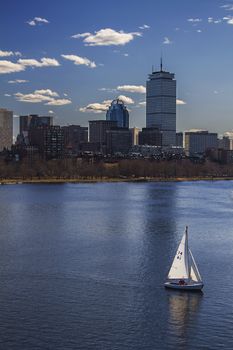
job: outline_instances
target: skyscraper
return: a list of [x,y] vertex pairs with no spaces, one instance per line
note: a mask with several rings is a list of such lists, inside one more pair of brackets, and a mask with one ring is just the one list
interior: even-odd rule
[[12,145],[13,131],[13,112],[6,109],[0,109],[0,151],[1,151],[5,148],[6,148],[10,149]]
[[119,99],[117,99],[112,101],[111,105],[108,110],[106,116],[106,120],[111,121],[117,121],[117,127],[129,128],[129,113],[125,105],[124,106],[124,102]]
[[159,128],[162,133],[162,144],[165,146],[171,146],[176,145],[176,82],[174,74],[163,70],[162,60],[161,59],[160,71],[156,71],[149,75],[149,79],[146,85],[146,124],[147,128],[154,127]]

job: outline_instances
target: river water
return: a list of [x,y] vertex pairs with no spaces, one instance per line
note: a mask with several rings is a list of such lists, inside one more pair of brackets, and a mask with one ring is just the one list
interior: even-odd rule
[[[20,350],[49,349],[53,350],[88,349],[120,350],[165,349],[233,349],[233,181],[208,182],[66,184],[60,185],[10,185],[0,186],[0,350]],[[205,283],[203,293],[193,293],[165,290],[163,284],[186,225],[189,225],[189,242]]]

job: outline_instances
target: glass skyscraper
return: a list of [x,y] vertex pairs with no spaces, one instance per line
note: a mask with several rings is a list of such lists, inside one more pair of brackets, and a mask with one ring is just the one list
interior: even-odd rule
[[117,121],[117,127],[125,128],[129,128],[129,113],[125,105],[124,106],[124,102],[119,99],[117,99],[112,101],[111,105],[108,110],[106,116],[106,120],[111,121]]
[[161,66],[160,71],[154,72],[149,75],[149,79],[146,85],[146,124],[147,128],[154,127],[158,128],[162,133],[162,144],[165,146],[172,146],[176,145],[176,81],[173,73],[168,72],[164,71],[161,62]]

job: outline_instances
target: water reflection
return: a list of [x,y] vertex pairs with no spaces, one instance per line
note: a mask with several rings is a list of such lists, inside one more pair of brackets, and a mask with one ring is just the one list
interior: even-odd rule
[[188,333],[187,331],[189,327],[190,323],[194,324],[198,316],[198,312],[200,308],[203,296],[203,292],[195,292],[191,293],[175,291],[167,291],[168,297],[168,322],[171,334],[175,337],[179,339],[186,343],[188,339]]

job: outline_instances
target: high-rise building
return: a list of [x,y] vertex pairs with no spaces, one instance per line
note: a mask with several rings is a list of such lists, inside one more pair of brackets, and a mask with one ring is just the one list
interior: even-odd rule
[[146,84],[146,124],[147,128],[154,127],[159,128],[163,135],[162,145],[167,146],[176,146],[176,82],[174,74],[163,70],[162,61],[161,62],[160,71],[156,71],[149,75],[149,79]]
[[177,132],[176,135],[176,146],[183,147],[183,132]]
[[32,115],[20,116],[20,134],[22,135],[26,132],[28,132],[30,128],[33,128],[43,126],[52,126],[53,124],[53,117],[51,116],[41,116],[34,114],[30,114]]
[[142,128],[142,130],[143,131],[139,132],[139,145],[145,145],[158,146],[162,146],[162,135],[161,131],[157,128]]
[[123,101],[119,99],[117,99],[112,101],[111,105],[108,110],[106,114],[106,120],[111,121],[116,121],[117,123],[117,127],[129,128],[129,113]]
[[2,109],[1,107],[0,112],[0,151],[1,151],[5,148],[10,149],[12,145],[13,137],[13,112],[6,109]]
[[83,143],[87,143],[88,141],[88,127],[82,127],[79,125],[70,125],[66,126],[63,126],[62,129],[64,132],[64,144],[66,149],[69,149],[73,151],[74,152],[76,152],[80,150],[80,145]]
[[190,132],[185,132],[185,151],[186,155],[190,156],[194,156],[197,154],[202,154],[206,152],[206,150],[211,149],[217,149],[218,147],[218,134],[216,133],[210,133],[207,131],[188,131]]
[[222,139],[218,139],[218,149],[229,150],[230,150],[231,142],[229,141],[231,141],[229,137],[227,136],[223,136],[223,138]]
[[106,135],[106,131],[109,130],[114,127],[117,127],[117,122],[112,120],[95,120],[93,121],[89,121],[89,141],[91,142],[103,144],[106,144],[107,140]]
[[131,131],[127,128],[118,128],[118,127],[106,131],[107,139],[107,152],[111,154],[115,154],[118,153],[127,154],[132,146],[132,136]]
[[59,126],[38,126],[40,127],[30,129],[30,145],[33,146],[37,147],[39,151],[42,156],[48,159],[57,158],[62,158],[64,153],[64,133],[61,127]]
[[133,147],[134,145],[138,145],[139,143],[139,132],[142,130],[136,127],[133,128],[130,128],[131,133],[132,137],[132,143]]

